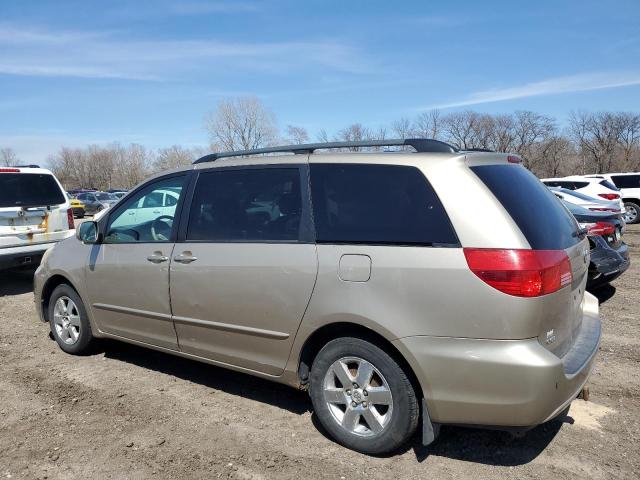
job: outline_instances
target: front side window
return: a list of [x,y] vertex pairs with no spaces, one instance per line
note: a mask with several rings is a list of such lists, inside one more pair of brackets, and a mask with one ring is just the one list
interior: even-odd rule
[[192,202],[186,236],[186,241],[243,242],[286,241],[299,241],[300,231],[302,209],[302,199],[300,185],[300,174],[298,168],[273,168],[259,169],[250,169],[226,170],[204,172],[199,175]]
[[[170,240],[177,206],[177,198],[175,203],[169,206],[163,206],[162,200],[167,192],[170,192],[178,198],[181,194],[185,176],[181,175],[153,182],[128,199],[119,209],[109,216],[104,243],[136,243],[165,242]],[[159,197],[161,202],[156,202]]]
[[328,164],[311,165],[311,182],[314,218],[318,243],[345,243],[441,246],[458,245],[458,240],[444,208],[430,184],[421,172],[415,167],[390,165]]

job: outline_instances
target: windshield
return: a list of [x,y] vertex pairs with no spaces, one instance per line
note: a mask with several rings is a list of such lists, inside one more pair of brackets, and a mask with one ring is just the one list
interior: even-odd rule
[[64,204],[66,200],[62,191],[53,176],[49,174],[2,173],[0,173],[0,207],[37,207]]
[[97,193],[95,195],[98,200],[113,200],[116,198],[111,195],[112,194],[106,193]]

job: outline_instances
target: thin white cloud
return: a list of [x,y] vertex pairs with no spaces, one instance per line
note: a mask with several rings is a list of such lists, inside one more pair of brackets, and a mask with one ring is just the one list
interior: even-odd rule
[[427,107],[423,109],[437,108],[441,109],[468,106],[538,96],[579,92],[640,85],[640,72],[600,72],[558,77],[536,82],[529,83],[519,86],[497,89],[493,89],[476,92],[463,99]]
[[333,40],[244,43],[204,39],[192,40],[129,40],[114,32],[102,32],[52,31],[32,28],[22,29],[15,26],[0,24],[0,42],[5,46],[0,62],[0,74],[94,78],[116,78],[141,80],[177,79],[185,72],[210,72],[231,74],[253,72],[285,74],[295,69],[309,70],[314,69],[353,74],[369,73],[373,70],[359,50],[349,45]]

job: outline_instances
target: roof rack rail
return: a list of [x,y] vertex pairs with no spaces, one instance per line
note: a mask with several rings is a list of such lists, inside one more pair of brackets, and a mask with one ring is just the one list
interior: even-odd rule
[[40,166],[35,164],[26,164],[22,165],[15,165],[14,168],[40,168]]
[[206,162],[211,162],[221,158],[255,155],[273,153],[283,153],[306,154],[313,153],[315,150],[328,149],[378,147],[399,146],[411,146],[418,152],[447,153],[454,153],[458,151],[455,147],[444,142],[432,139],[420,138],[414,139],[399,139],[332,142],[269,147],[256,149],[215,153],[206,155],[194,161],[194,164]]

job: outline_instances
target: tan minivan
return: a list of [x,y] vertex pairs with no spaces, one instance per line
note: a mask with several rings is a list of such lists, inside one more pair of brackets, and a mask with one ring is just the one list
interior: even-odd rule
[[309,391],[317,419],[338,442],[354,450],[375,454],[392,451],[408,440],[421,423],[424,444],[432,442],[442,423],[526,429],[554,418],[566,409],[588,379],[601,336],[597,299],[584,291],[590,252],[584,233],[551,192],[520,164],[518,157],[497,153],[462,151],[435,140],[415,140],[303,145],[207,155],[184,169],[159,174],[136,187],[97,222],[84,222],[76,235],[48,251],[35,275],[35,297],[41,320],[49,322],[55,339],[66,353],[86,353],[95,337],[117,339],[263,377]]

